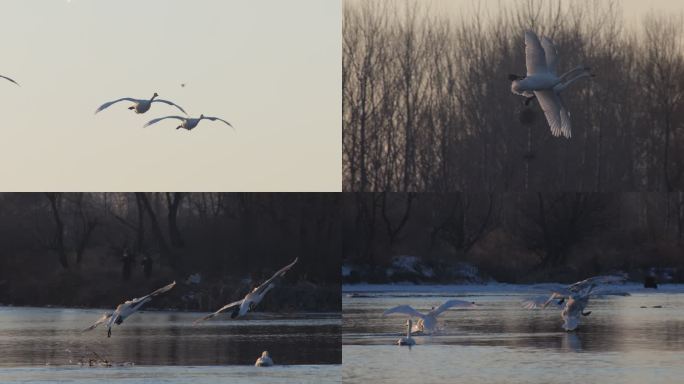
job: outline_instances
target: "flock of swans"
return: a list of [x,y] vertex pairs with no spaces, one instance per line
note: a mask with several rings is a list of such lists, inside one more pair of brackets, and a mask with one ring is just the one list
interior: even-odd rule
[[[251,291],[242,299],[226,305],[215,312],[196,320],[194,324],[213,318],[223,312],[230,311],[230,318],[233,319],[243,317],[249,312],[254,310],[270,290],[274,288],[277,279],[282,277],[297,263],[298,257],[293,262],[278,270],[274,275]],[[104,323],[107,328],[107,337],[111,337],[113,325],[122,325],[123,321],[139,310],[147,303],[157,296],[165,293],[171,290],[176,285],[175,281],[147,295],[129,300],[117,306],[113,312],[106,312],[97,320],[91,325],[83,330],[83,332],[92,330]],[[256,362],[255,366],[270,366],[274,363],[266,350]]]
[[[526,309],[538,309],[553,308],[560,309],[563,321],[562,328],[568,332],[576,330],[579,326],[581,317],[590,315],[592,311],[585,311],[591,297],[611,295],[628,296],[627,292],[607,288],[608,284],[622,283],[627,278],[617,275],[591,277],[570,285],[554,287],[550,289],[552,295],[533,298],[523,301],[522,307]],[[411,338],[414,333],[434,333],[438,328],[438,316],[451,308],[474,308],[478,306],[473,302],[453,299],[447,301],[436,308],[434,307],[426,314],[417,311],[408,305],[402,305],[391,308],[383,312],[383,316],[399,314],[408,316],[406,336],[401,338],[397,341],[397,345],[408,346],[415,345],[415,339]],[[412,326],[412,318],[418,318],[418,322]]]

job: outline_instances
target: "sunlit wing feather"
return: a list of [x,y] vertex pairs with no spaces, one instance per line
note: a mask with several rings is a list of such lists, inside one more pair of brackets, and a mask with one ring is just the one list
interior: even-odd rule
[[293,262],[289,264],[282,268],[278,271],[270,278],[263,283],[258,287],[253,290],[254,293],[260,294],[276,279],[283,276],[288,271],[297,263],[298,259],[298,256]]
[[239,300],[226,305],[221,308],[215,312],[209,314],[201,318],[194,321],[193,324],[197,324],[204,321],[212,318],[230,309],[235,309],[233,308],[238,307],[242,304],[243,300]]
[[186,118],[179,116],[165,116],[167,117],[158,118],[151,120],[144,125],[144,127],[147,127],[157,123],[163,120],[168,119],[175,119],[183,121],[186,121]]
[[393,314],[402,314],[410,316],[415,317],[423,318],[425,316],[423,314],[417,311],[410,306],[408,305],[401,305],[389,309],[385,311],[382,315],[385,316]]
[[547,68],[545,52],[536,34],[531,31],[525,31],[525,49],[526,59],[527,75],[529,76],[537,74],[544,74],[548,73],[548,68]]
[[87,328],[83,329],[82,332],[84,332],[89,331],[94,329],[99,325],[106,322],[112,317],[112,313],[105,313],[95,322]]
[[226,124],[232,128],[234,127],[228,122],[227,121],[217,117],[203,117],[211,121],[220,121]]
[[555,75],[556,73],[557,62],[558,60],[557,54],[557,50],[553,41],[549,38],[544,36],[541,40],[541,44],[543,48],[545,55],[545,60],[548,72]]
[[132,98],[122,98],[102,104],[95,112],[95,114],[104,110],[112,105],[122,101],[128,101],[136,103],[140,101],[140,100]]
[[448,309],[456,307],[461,308],[471,308],[475,307],[475,304],[463,300],[453,299],[445,302],[430,312],[435,316],[437,316]]
[[187,115],[187,113],[183,108],[176,104],[170,101],[162,99],[156,99],[152,101],[155,102],[159,102],[164,103],[168,105],[174,106]]

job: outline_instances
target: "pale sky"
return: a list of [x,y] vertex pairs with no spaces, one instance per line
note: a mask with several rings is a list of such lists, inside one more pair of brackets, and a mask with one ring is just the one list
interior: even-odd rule
[[[0,191],[341,191],[341,14],[338,0],[0,0],[0,74],[16,79],[21,88],[0,79],[0,109],[2,116],[0,143]],[[220,123],[204,121],[193,131],[175,130],[176,121],[166,121],[144,129],[143,124],[152,118],[180,114],[174,107],[156,103],[146,114],[138,115],[126,109],[130,104],[120,103],[98,114],[93,113],[101,103],[123,97],[150,98],[154,92],[181,105],[192,116],[206,115],[222,117],[236,126],[234,130]]]

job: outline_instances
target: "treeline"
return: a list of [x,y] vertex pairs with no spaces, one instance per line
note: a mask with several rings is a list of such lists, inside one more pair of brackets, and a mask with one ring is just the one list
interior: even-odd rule
[[[315,304],[306,297],[285,301],[296,309],[300,304],[309,309],[331,310],[337,302],[329,300],[339,293],[339,275],[341,240],[339,214],[340,194],[256,193],[0,193],[0,302],[14,302],[20,297],[28,304],[63,304],[52,302],[74,292],[69,305],[100,305],[124,294],[139,294],[143,287],[152,287],[170,279],[188,283],[188,290],[198,299],[188,304],[189,308],[205,307],[210,299],[219,301],[234,294],[236,290],[244,291],[268,278],[274,272],[298,257],[299,263],[285,278],[284,284],[300,292],[308,291],[321,302]],[[50,296],[50,288],[63,290]],[[27,290],[35,296],[25,295],[23,290]]]
[[[619,0],[586,0],[569,2],[529,0],[501,3],[497,12],[489,14],[480,7],[454,14],[439,14],[420,1],[365,1],[345,1],[343,21],[343,179],[345,191],[596,191],[684,191],[684,152],[677,150],[684,145],[684,20],[681,15],[643,14],[638,25],[625,26]],[[553,138],[539,106],[535,104],[536,118],[532,124],[521,123],[522,99],[510,93],[509,73],[525,74],[523,31],[527,29],[552,37],[559,48],[559,73],[581,64],[590,66],[597,77],[568,88],[563,98],[572,114],[573,136],[572,140]]]
[[383,276],[393,257],[405,255],[416,256],[426,263],[443,269],[457,263],[470,263],[495,280],[505,282],[536,282],[550,280],[575,280],[591,275],[622,271],[638,276],[653,268],[674,268],[676,279],[684,282],[684,193],[500,193],[486,194],[452,193],[357,193],[344,195],[343,232],[343,262],[348,265],[361,266],[369,270],[368,278],[383,282]]

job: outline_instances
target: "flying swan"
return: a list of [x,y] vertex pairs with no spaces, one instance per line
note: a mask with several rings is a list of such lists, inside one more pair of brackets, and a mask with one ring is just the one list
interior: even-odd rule
[[527,97],[526,106],[536,96],[544,113],[553,135],[557,137],[562,135],[567,138],[572,138],[570,116],[559,94],[571,84],[580,79],[593,76],[589,71],[589,67],[579,66],[567,72],[559,77],[556,72],[558,58],[556,48],[552,40],[543,36],[541,42],[533,31],[525,31],[525,49],[527,76],[509,75],[511,82],[511,92]]
[[8,77],[0,75],[0,79],[1,78],[5,79],[17,85],[19,85],[16,81]]
[[149,99],[122,98],[112,101],[105,103],[98,108],[95,112],[96,114],[119,102],[124,101],[128,101],[133,103],[133,105],[127,108],[130,110],[134,110],[136,114],[143,114],[150,110],[153,103],[158,102],[164,103],[173,106],[177,108],[181,111],[186,114],[185,110],[176,104],[170,101],[162,99],[157,99],[158,93],[155,92],[152,97],[148,100]]
[[118,305],[115,311],[106,313],[99,319],[89,327],[83,330],[83,332],[92,330],[102,323],[106,323],[108,330],[108,337],[111,337],[111,329],[114,324],[120,325],[125,319],[137,311],[154,297],[170,290],[175,286],[176,282],[175,281],[145,296],[126,301],[122,304]]
[[475,307],[475,303],[461,300],[454,299],[447,301],[438,307],[433,307],[426,315],[417,311],[409,305],[402,305],[391,308],[387,310],[383,313],[383,316],[394,314],[403,314],[412,317],[417,317],[420,318],[413,328],[412,332],[422,332],[426,331],[431,332],[435,330],[437,323],[437,318],[440,314],[449,309],[454,307],[465,308],[470,308]]
[[580,315],[585,317],[590,315],[591,311],[585,312],[590,297],[601,295],[616,295],[625,296],[630,294],[625,292],[604,290],[594,290],[601,284],[608,284],[624,282],[625,276],[597,276],[580,281],[568,286],[556,289],[552,289],[552,294],[548,299],[538,298],[527,300],[523,302],[523,307],[529,309],[547,308],[551,304],[560,309],[563,322],[562,328],[567,331],[574,331],[580,324]]
[[292,263],[284,267],[278,271],[270,278],[247,294],[243,299],[227,304],[215,312],[195,321],[194,324],[197,324],[201,322],[212,318],[223,312],[229,311],[231,312],[230,317],[233,319],[245,316],[248,312],[253,310],[262,300],[268,291],[274,287],[276,279],[282,276],[297,263],[298,259],[297,257]]
[[212,121],[220,121],[224,123],[233,128],[233,126],[228,122],[220,118],[216,117],[211,117],[200,115],[200,118],[188,118],[180,116],[170,116],[154,119],[145,124],[144,127],[147,127],[163,120],[168,119],[176,119],[181,121],[181,125],[175,128],[177,129],[185,129],[189,131],[193,129],[198,125],[201,120],[206,119]]

